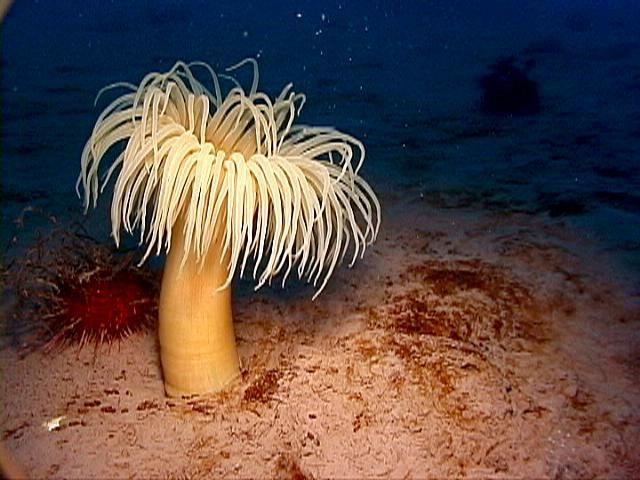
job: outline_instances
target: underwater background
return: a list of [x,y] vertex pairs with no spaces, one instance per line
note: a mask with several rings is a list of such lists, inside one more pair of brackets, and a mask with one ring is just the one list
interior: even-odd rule
[[[15,0],[1,25],[0,91],[0,471],[9,457],[33,478],[439,478],[640,478],[640,15],[639,0],[332,1],[260,2],[187,0]],[[166,72],[179,60],[208,62],[219,74],[248,56],[258,59],[261,90],[274,97],[289,83],[307,95],[300,123],[334,127],[363,141],[367,153],[361,173],[381,201],[382,221],[378,237],[352,269],[337,267],[322,295],[313,301],[314,287],[292,279],[283,290],[278,281],[253,293],[254,281],[235,279],[232,314],[242,377],[221,393],[171,398],[165,390],[158,330],[158,295],[163,255],[138,268],[137,236],[125,236],[117,254],[111,237],[110,204],[114,178],[87,214],[75,191],[83,148],[101,112],[121,91],[97,92],[116,81],[138,84],[149,71]],[[232,72],[248,91],[253,77],[250,66]]]
[[[148,71],[167,71],[177,60],[209,62],[218,72],[248,56],[259,59],[261,89],[274,96],[289,82],[308,96],[301,119],[303,123],[334,126],[363,140],[368,151],[363,173],[384,202],[399,198],[442,208],[491,210],[506,215],[521,213],[572,226],[618,263],[635,295],[640,287],[640,3],[633,1],[345,1],[247,2],[225,1],[16,1],[2,24],[1,90],[2,108],[2,237],[5,253],[10,252],[17,219],[27,206],[66,221],[81,216],[83,206],[74,191],[82,148],[98,115],[112,97],[105,95],[94,108],[95,95],[105,85],[119,81],[138,83]],[[108,194],[87,219],[94,233],[108,241]],[[237,73],[249,86],[251,73],[248,68]],[[33,215],[31,226],[43,220]]]

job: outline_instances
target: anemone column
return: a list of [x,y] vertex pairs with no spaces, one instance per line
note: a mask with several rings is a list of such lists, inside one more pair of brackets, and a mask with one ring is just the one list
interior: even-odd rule
[[184,221],[182,217],[173,227],[172,247],[168,253],[164,269],[159,304],[159,336],[165,391],[170,397],[199,393],[206,393],[221,390],[239,376],[240,372],[233,325],[231,287],[221,288],[227,278],[228,254],[222,256],[222,245],[218,242],[210,247],[204,259],[200,262],[190,253],[184,260]]

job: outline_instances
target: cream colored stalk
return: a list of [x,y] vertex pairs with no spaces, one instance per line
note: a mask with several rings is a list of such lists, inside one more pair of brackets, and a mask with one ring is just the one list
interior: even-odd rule
[[[125,83],[113,84],[106,89],[121,87],[128,90],[103,110],[83,151],[77,189],[83,188],[85,208],[94,205],[111,176],[118,170],[111,207],[112,236],[119,245],[121,228],[130,233],[139,228],[141,244],[147,245],[142,262],[152,253],[167,252],[159,310],[161,355],[167,394],[173,395],[220,390],[240,373],[233,332],[230,284],[237,269],[242,274],[251,263],[256,289],[280,275],[283,285],[292,271],[318,287],[313,299],[323,290],[336,266],[347,254],[351,266],[376,238],[380,221],[380,205],[373,191],[358,173],[364,159],[363,143],[332,128],[293,125],[306,98],[293,92],[288,84],[274,101],[259,91],[257,62],[249,58],[227,70],[233,70],[245,64],[252,64],[255,76],[250,90],[246,93],[234,78],[216,74],[206,63],[178,63],[167,73],[149,73],[138,86]],[[99,181],[98,173],[104,155],[121,144],[125,146]],[[194,75],[195,68],[205,70],[213,88],[211,92]],[[235,85],[223,98],[219,77]]]

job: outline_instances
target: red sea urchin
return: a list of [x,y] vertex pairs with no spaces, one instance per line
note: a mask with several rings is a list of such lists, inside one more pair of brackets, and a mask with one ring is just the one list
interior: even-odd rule
[[[16,297],[13,332],[28,349],[40,345],[46,350],[73,344],[83,346],[91,342],[96,346],[122,340],[131,334],[152,327],[157,316],[158,281],[150,269],[140,269],[133,264],[131,255],[116,255],[111,248],[97,242],[78,229],[56,228],[42,237],[9,267],[7,284],[14,290]],[[26,335],[33,340],[21,339]]]
[[144,329],[152,325],[156,310],[155,289],[147,279],[133,271],[120,271],[114,274],[102,267],[84,277],[68,279],[61,285],[59,295],[55,302],[55,309],[45,319],[53,335],[47,345],[66,343],[77,343],[81,346],[91,342],[98,344],[108,343],[125,338],[131,334]]

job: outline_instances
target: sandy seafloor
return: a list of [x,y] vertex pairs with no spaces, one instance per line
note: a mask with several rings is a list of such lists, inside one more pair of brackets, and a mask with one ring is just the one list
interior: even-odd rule
[[[242,282],[235,298],[236,335],[243,364],[243,378],[221,395],[177,400],[164,397],[155,333],[135,335],[113,347],[20,355],[6,331],[1,352],[0,431],[2,441],[33,478],[200,478],[219,477],[364,478],[486,477],[505,478],[634,478],[640,476],[640,341],[639,222],[640,53],[633,2],[617,8],[578,2],[496,3],[491,9],[451,3],[386,5],[374,2],[368,14],[353,6],[284,5],[270,14],[281,31],[251,19],[249,6],[221,5],[220,11],[193,16],[169,2],[149,16],[139,7],[102,11],[70,2],[71,7],[14,8],[4,25],[2,62],[3,124],[3,244],[8,244],[14,232],[12,222],[26,206],[45,210],[65,222],[77,218],[82,208],[72,192],[82,145],[98,112],[91,108],[95,91],[110,81],[139,79],[148,69],[167,68],[177,58],[208,60],[219,67],[257,53],[266,90],[274,94],[289,80],[309,95],[303,121],[334,125],[364,139],[368,154],[363,174],[380,194],[384,214],[379,239],[353,269],[341,267],[316,302],[307,288],[267,288],[255,293]],[[478,111],[479,92],[475,80],[501,54],[536,60],[531,76],[541,84],[541,113],[516,119],[487,116]],[[90,231],[108,243],[108,201],[103,201],[87,220]],[[40,223],[32,216],[17,238],[25,245]],[[50,432],[42,423],[62,415],[61,427]],[[21,248],[13,244],[4,251],[9,258]]]
[[[473,210],[455,211],[430,208],[418,201],[386,201],[386,221],[379,240],[364,261],[352,270],[342,269],[320,299],[313,303],[301,292],[286,299],[265,292],[237,297],[235,308],[237,338],[243,366],[243,378],[222,394],[173,400],[164,396],[155,334],[136,335],[109,350],[69,350],[53,355],[34,353],[21,358],[9,347],[0,352],[3,369],[3,438],[30,475],[40,478],[166,477],[171,478],[249,477],[312,478],[448,478],[461,476],[507,478],[634,478],[640,474],[640,414],[638,304],[629,304],[619,280],[604,262],[593,262],[594,250],[570,229],[523,215],[480,214]],[[49,432],[42,423],[64,415],[60,428]]]

